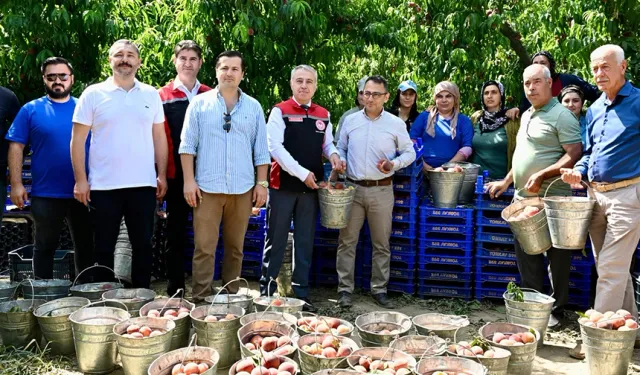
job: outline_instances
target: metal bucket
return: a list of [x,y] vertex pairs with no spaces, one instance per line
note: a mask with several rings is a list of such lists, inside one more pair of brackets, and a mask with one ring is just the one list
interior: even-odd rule
[[309,334],[299,338],[296,343],[298,351],[298,358],[300,365],[303,374],[308,375],[324,369],[333,368],[348,368],[348,363],[344,361],[345,357],[341,357],[329,358],[312,355],[307,353],[303,350],[301,350],[302,347],[316,343],[322,344],[323,340],[328,337],[333,337],[340,342],[340,346],[347,346],[351,348],[351,352],[355,352],[360,347],[351,339],[346,337],[334,336],[330,334]]
[[126,305],[131,316],[135,317],[139,316],[139,311],[141,307],[155,299],[156,294],[153,290],[141,288],[134,288],[130,289],[117,289],[111,290],[102,294],[102,300],[116,300]]
[[[394,340],[399,337],[407,335],[412,326],[411,320],[407,315],[397,312],[379,311],[359,315],[355,320],[355,325],[363,344],[371,347],[378,346],[387,347]],[[378,333],[385,329],[395,333]]]
[[522,289],[524,302],[518,302],[514,301],[509,293],[505,291],[502,296],[505,302],[507,321],[511,323],[519,324],[535,328],[540,334],[540,339],[537,344],[540,348],[543,344],[549,320],[555,301],[554,298],[538,292],[532,289]]
[[511,354],[509,351],[496,347],[490,345],[490,350],[494,351],[495,355],[496,356],[492,358],[483,356],[467,356],[461,355],[448,351],[446,352],[452,356],[454,356],[470,360],[480,363],[486,367],[488,372],[487,375],[508,375],[508,366]]
[[555,248],[571,250],[583,250],[585,246],[588,236],[588,232],[595,203],[593,192],[589,185],[583,182],[588,190],[588,197],[545,197],[551,185],[560,179],[560,177],[551,183],[545,192],[545,196],[543,199],[552,243]]
[[205,301],[209,304],[218,305],[232,305],[237,306],[243,308],[245,312],[253,310],[253,297],[248,294],[249,289],[249,284],[247,280],[243,278],[238,278],[233,281],[241,280],[245,282],[247,290],[247,294],[221,294],[219,293],[215,295],[205,297]]
[[[37,319],[33,313],[33,311],[45,302],[44,300],[20,300],[18,301],[9,301],[0,303],[0,337],[4,346],[24,347],[32,340],[40,341],[41,337],[41,333]],[[16,309],[17,307],[20,311],[11,311]]]
[[344,185],[345,188],[340,190],[331,188],[318,189],[319,206],[322,226],[333,229],[341,229],[347,226],[350,215],[352,205],[356,191],[355,185],[345,182]]
[[[212,306],[203,306],[197,307],[191,311],[191,316],[194,328],[197,335],[197,345],[209,347],[216,349],[220,355],[219,368],[224,369],[229,367],[235,362],[240,359],[240,354],[239,343],[236,339],[236,334],[241,326],[239,318],[246,312],[242,307],[231,305],[214,305]],[[205,322],[204,320],[207,315],[226,315],[230,313],[235,315],[235,319],[227,321]]]
[[70,355],[75,353],[72,325],[69,316],[80,308],[91,303],[88,299],[80,297],[67,297],[45,303],[37,308],[34,312],[40,326],[41,331],[53,354]]
[[96,302],[101,300],[103,294],[107,291],[114,289],[119,289],[124,288],[124,284],[113,282],[100,282],[75,285],[79,277],[86,271],[93,268],[104,268],[116,273],[111,268],[97,264],[95,264],[81,271],[76,277],[70,289],[72,295],[74,296],[88,298],[92,302]]
[[[363,347],[353,352],[347,359],[348,364],[351,369],[358,365],[360,357],[367,357],[372,360],[394,361],[402,359],[406,360],[408,364],[408,368],[411,370],[415,370],[417,365],[416,359],[410,355],[394,348],[374,347]],[[418,374],[422,374],[419,371]]]
[[[292,314],[302,311],[305,302],[299,299],[286,297],[262,296],[254,299],[253,302],[258,312],[259,311],[267,311],[267,309],[272,311],[281,312]],[[283,301],[282,305],[280,306],[273,305],[273,300],[279,300]]]
[[[242,358],[245,358],[255,356],[257,353],[246,348],[245,344],[249,342],[254,335],[269,336],[274,336],[278,337],[285,336],[290,336],[292,344],[296,342],[298,338],[298,334],[293,326],[273,321],[255,320],[241,327],[237,332],[237,337],[240,347]],[[296,352],[295,345],[293,347],[293,351],[286,356],[293,359]]]
[[466,375],[484,375],[488,374],[487,368],[481,364],[472,360],[458,357],[431,357],[420,360],[417,366],[416,373],[423,375],[430,375],[437,371],[445,371],[453,373],[462,373]]
[[288,235],[287,245],[285,249],[283,260],[277,279],[278,291],[278,295],[285,297],[295,297],[295,294],[292,288],[293,260],[293,233],[290,232]]
[[240,318],[240,322],[242,326],[244,326],[252,322],[257,320],[268,321],[273,321],[292,326],[296,326],[297,322],[297,318],[293,315],[288,313],[272,311],[261,311],[263,312],[258,312],[247,314]]
[[312,374],[310,375],[366,375],[366,373],[361,372],[351,369],[325,369],[319,371]]
[[0,303],[9,301],[15,299],[15,295],[18,287],[21,284],[17,282],[4,281],[0,281]]
[[[334,335],[334,336],[351,337],[353,332],[355,328],[354,325],[347,321],[342,319],[329,317],[325,316],[318,316],[312,313],[299,312],[298,314],[301,318],[298,320],[296,325],[298,334],[301,336],[307,335],[311,333],[320,333],[318,334],[330,333]],[[304,319],[309,319],[314,318],[323,321],[329,326],[333,319],[339,321],[339,325],[343,325],[350,329],[349,331],[341,334],[337,332],[337,328],[330,328],[330,332],[318,332],[310,327],[308,326],[298,324]]]
[[428,313],[415,316],[412,320],[418,334],[426,336],[432,333],[443,339],[447,340],[456,341],[456,335],[459,330],[467,327],[470,323],[466,316],[447,315],[436,313]]
[[72,326],[78,366],[81,372],[89,373],[102,374],[111,373],[114,369],[116,364],[117,348],[116,338],[113,332],[113,327],[118,323],[130,318],[130,314],[126,311],[122,309],[111,307],[83,307],[73,313],[69,316]]
[[205,362],[209,367],[209,369],[200,375],[216,375],[217,371],[217,366],[220,359],[220,354],[213,348],[194,346],[196,347],[188,347],[175,350],[169,352],[161,355],[156,360],[151,363],[147,372],[147,375],[170,375],[174,366],[180,363],[188,362],[192,361],[197,362]]
[[438,172],[431,170],[427,172],[432,193],[434,206],[438,208],[455,208],[458,204],[458,197],[461,190],[465,174],[464,172]]
[[132,254],[132,249],[128,234],[127,228],[124,219],[122,219],[120,227],[120,231],[117,242],[115,246],[114,257],[114,273],[117,278],[130,282],[132,281],[131,276]]
[[[299,373],[300,369],[297,362],[294,360],[285,356],[275,356],[280,360],[281,364],[285,362],[292,364],[294,368],[294,372],[293,375],[295,375]],[[228,372],[228,375],[234,375],[237,373],[236,368],[237,364],[241,361],[246,359],[244,358],[234,363],[230,368]],[[257,356],[255,357],[254,357],[256,361],[262,358],[262,356]],[[263,374],[267,375],[266,372]]]
[[448,168],[453,167],[457,165],[461,167],[464,171],[464,177],[462,185],[458,197],[458,204],[469,204],[473,203],[475,196],[475,187],[477,179],[481,166],[477,164],[475,164],[468,162],[450,162],[442,165],[443,168]]
[[[531,375],[533,367],[533,360],[535,359],[538,346],[532,343],[519,346],[508,346],[497,344],[493,342],[491,345],[509,351],[511,354],[509,361],[507,374],[512,375]],[[495,333],[499,332],[509,334],[528,332],[532,329],[534,330],[537,342],[541,340],[539,332],[533,328],[522,325],[510,323],[488,323],[479,329],[479,334],[484,338],[490,341]]]
[[[167,298],[160,298],[146,304],[140,308],[139,312],[140,316],[147,316],[150,310],[158,310],[161,314],[170,309],[176,310],[182,307],[184,307],[192,311],[195,305],[183,299]],[[186,347],[189,343],[189,333],[191,326],[191,316],[189,315],[182,318],[173,319],[176,326],[173,331],[170,350],[174,350]]]
[[428,336],[412,335],[401,337],[391,342],[389,346],[413,356],[417,360],[421,359],[424,356],[437,356],[441,355],[446,351],[447,347],[445,340],[435,335]]
[[47,301],[51,301],[69,296],[69,290],[72,284],[70,280],[50,279],[44,280],[30,280],[22,283],[22,290],[24,299],[41,299]]
[[[125,375],[146,375],[152,362],[160,356],[170,350],[172,333],[171,331],[175,328],[175,323],[171,320],[159,318],[145,317],[139,317],[126,320],[117,324],[113,328],[113,333],[115,334],[120,358]],[[160,329],[164,331],[162,334],[152,337],[138,338],[131,338],[122,336],[127,333],[127,329],[131,324],[135,324],[141,327],[146,326],[152,329]]]
[[593,327],[587,327],[580,323],[581,334],[587,362],[590,374],[596,375],[619,375],[627,373],[629,364],[633,355],[633,351],[637,333],[637,329],[626,331],[611,330]]
[[[542,199],[538,197],[533,197],[517,200],[504,209],[501,214],[502,219],[506,221],[524,252],[531,255],[541,254],[550,249],[552,245],[547,218]],[[514,221],[509,219],[520,214],[527,206],[534,206],[540,209],[538,213],[531,217],[521,220]]]

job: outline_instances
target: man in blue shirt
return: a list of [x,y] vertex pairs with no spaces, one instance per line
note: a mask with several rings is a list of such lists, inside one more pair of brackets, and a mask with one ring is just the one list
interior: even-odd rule
[[34,276],[43,279],[52,279],[54,257],[65,218],[70,227],[75,251],[75,265],[77,273],[92,264],[93,242],[93,233],[87,208],[74,199],[73,189],[75,183],[70,154],[70,147],[72,124],[72,117],[76,104],[76,99],[70,95],[74,80],[72,66],[66,59],[59,57],[51,57],[44,61],[41,68],[47,95],[26,104],[21,108],[6,136],[10,144],[8,158],[9,164],[12,202],[20,208],[24,208],[27,194],[21,180],[24,148],[28,143],[32,148],[32,175],[31,212],[35,222],[35,248],[33,258]]
[[573,169],[561,169],[565,183],[578,184],[585,175],[594,191],[596,202],[589,230],[597,266],[598,278],[594,308],[601,312],[625,309],[637,318],[638,312],[634,298],[634,291],[629,268],[640,238],[640,155],[640,89],[633,87],[625,78],[627,63],[624,57],[624,52],[618,45],[605,45],[594,50],[591,55],[591,67],[596,83],[603,94],[587,111],[587,126],[586,149],[582,158]]

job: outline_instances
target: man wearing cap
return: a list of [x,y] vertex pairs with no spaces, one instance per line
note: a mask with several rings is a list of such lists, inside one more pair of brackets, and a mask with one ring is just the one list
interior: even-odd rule
[[408,131],[410,131],[411,127],[419,114],[417,107],[417,93],[418,89],[416,84],[411,80],[405,80],[399,86],[396,95],[391,105],[390,112],[402,119],[405,123]]
[[354,113],[359,112],[363,108],[365,104],[365,100],[363,96],[363,92],[365,83],[368,76],[364,76],[364,77],[360,79],[357,83],[357,95],[355,101],[355,106],[350,109],[343,114],[340,118],[335,133],[334,138],[334,142],[338,142],[340,130],[345,119],[350,115]]
[[333,143],[332,126],[327,110],[311,101],[317,87],[317,71],[309,65],[299,65],[292,70],[290,83],[293,97],[276,105],[272,110],[267,125],[267,135],[269,150],[272,157],[268,211],[268,228],[263,256],[262,275],[260,281],[261,295],[273,295],[277,286],[271,282],[271,290],[267,290],[269,281],[278,277],[287,242],[292,217],[294,225],[294,251],[292,287],[296,297],[306,302],[303,308],[306,311],[316,311],[308,298],[308,279],[311,263],[318,207],[317,184],[324,176],[322,155],[330,160],[333,168],[340,171],[344,169],[336,148]]
[[[640,146],[640,89],[634,87],[624,76],[628,65],[622,48],[616,45],[604,45],[591,52],[591,67],[596,83],[603,94],[588,110],[586,115],[587,125],[586,148],[584,155],[574,168],[561,170],[565,182],[576,185],[583,179],[588,180],[594,191],[595,204],[589,230],[597,268],[598,277],[594,309],[603,312],[625,309],[634,317],[638,316],[632,280],[629,269],[640,238]],[[579,349],[570,355],[580,358],[585,358]],[[640,344],[637,338],[636,347]]]
[[372,246],[372,265],[371,294],[378,305],[387,308],[392,306],[387,297],[387,286],[390,274],[390,251],[389,242],[391,231],[394,198],[392,182],[393,175],[396,171],[409,165],[415,160],[416,154],[404,122],[397,117],[385,111],[383,107],[389,98],[387,81],[381,76],[376,75],[368,78],[365,84],[363,95],[366,101],[365,109],[346,117],[337,147],[342,161],[346,161],[346,179],[355,185],[356,190],[347,227],[340,230],[336,267],[339,279],[339,295],[338,304],[342,307],[350,307],[352,303],[351,295],[354,289],[354,273],[356,248],[363,223],[366,217],[370,229]]

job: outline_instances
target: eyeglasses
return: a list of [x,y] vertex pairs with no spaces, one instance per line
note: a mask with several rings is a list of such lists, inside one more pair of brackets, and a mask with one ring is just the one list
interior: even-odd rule
[[68,81],[71,75],[70,74],[62,73],[57,73],[59,74],[54,73],[50,73],[50,74],[45,75],[45,79],[50,82],[55,82],[58,78],[63,82]]
[[223,128],[228,134],[231,128],[231,115],[227,113],[225,113],[223,119],[224,117],[225,124],[224,122]]
[[386,94],[387,93],[375,92],[371,92],[367,91],[363,93],[363,96],[366,98],[373,97],[373,99],[377,99]]

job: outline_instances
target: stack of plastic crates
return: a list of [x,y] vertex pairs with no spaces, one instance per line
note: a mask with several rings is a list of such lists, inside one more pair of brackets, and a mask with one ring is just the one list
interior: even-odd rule
[[418,249],[418,294],[421,298],[438,297],[454,297],[468,300],[472,298],[473,262],[473,209],[460,206],[454,209],[435,208],[429,200],[425,199],[420,206],[420,219]]
[[[251,215],[245,237],[243,251],[244,255],[242,265],[241,276],[248,279],[259,279],[261,275],[262,256],[266,238],[267,223],[266,218],[266,208],[261,208],[258,215]],[[222,262],[222,256],[217,256]],[[222,250],[219,246],[218,251]],[[222,241],[222,236],[220,238]]]
[[[588,239],[584,253],[580,251],[572,251],[569,279],[569,299],[568,306],[574,308],[581,310],[585,310],[592,306],[595,295],[595,291],[592,287],[594,281],[592,277],[595,277],[595,265],[593,255],[591,248],[590,239]],[[545,285],[550,289],[551,283],[546,272]]]
[[339,233],[339,229],[330,229],[321,225],[320,216],[317,220],[311,269],[310,282],[315,285],[332,286],[338,285],[338,277],[336,267],[337,250],[338,246]]
[[[22,181],[23,185],[25,189],[28,194],[28,199],[26,205],[30,204],[31,191],[32,185],[31,162],[31,156],[25,157],[23,162]],[[7,185],[7,189],[4,203],[2,208],[4,212],[7,212],[7,206],[12,206],[13,204],[10,198],[10,185]],[[7,181],[8,179],[8,168],[6,171]],[[17,211],[17,209],[11,211]]]
[[493,200],[484,190],[484,177],[479,175],[476,186],[476,250],[475,299],[497,299],[502,300],[502,296],[509,282],[519,283],[520,279],[518,271],[514,246],[514,237],[506,221],[502,220],[501,215],[502,210],[508,206],[513,198],[515,192],[513,188],[508,189],[498,197]]

